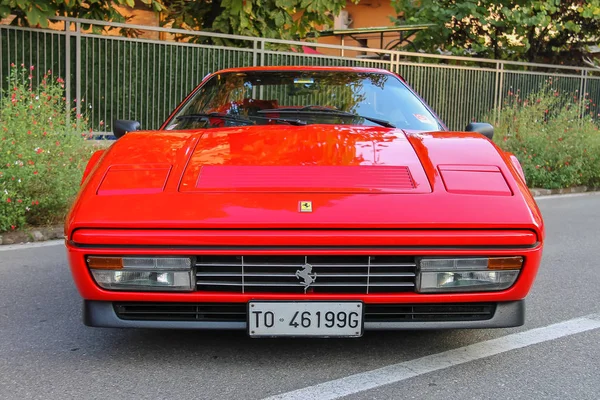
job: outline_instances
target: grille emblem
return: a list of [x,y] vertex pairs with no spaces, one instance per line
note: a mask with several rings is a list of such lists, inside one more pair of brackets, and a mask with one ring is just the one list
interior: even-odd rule
[[312,265],[308,264],[305,264],[302,269],[297,270],[295,274],[296,278],[304,280],[300,284],[304,286],[304,292],[305,294],[310,285],[316,281],[317,276],[316,272],[311,274],[312,270]]

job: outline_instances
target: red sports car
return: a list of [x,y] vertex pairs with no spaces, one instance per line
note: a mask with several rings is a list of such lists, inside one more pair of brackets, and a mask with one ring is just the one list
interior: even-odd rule
[[541,259],[544,234],[542,218],[515,157],[500,150],[491,140],[493,129],[490,124],[471,123],[464,132],[450,132],[419,96],[398,76],[388,71],[362,68],[266,67],[222,70],[207,77],[172,114],[158,131],[140,131],[136,121],[114,121],[114,133],[119,139],[107,150],[94,153],[84,174],[81,191],[68,216],[66,226],[67,247],[73,278],[84,301],[83,318],[88,326],[109,327],[217,329],[245,329],[253,337],[295,336],[360,337],[365,329],[489,328],[518,326],[524,323],[524,300],[533,283]]

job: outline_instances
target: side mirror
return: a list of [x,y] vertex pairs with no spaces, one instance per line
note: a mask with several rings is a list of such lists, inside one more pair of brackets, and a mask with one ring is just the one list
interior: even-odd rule
[[494,133],[494,128],[491,124],[487,123],[477,122],[471,122],[473,123],[469,123],[465,129],[465,131],[470,132],[477,132],[483,135],[489,139],[492,140]]
[[136,131],[141,129],[141,125],[139,121],[125,120],[113,120],[113,132],[117,139],[123,136],[128,132]]

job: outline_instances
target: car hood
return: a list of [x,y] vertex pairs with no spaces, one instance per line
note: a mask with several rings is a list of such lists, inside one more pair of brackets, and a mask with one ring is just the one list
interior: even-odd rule
[[207,131],[198,142],[186,168],[179,188],[181,192],[212,193],[234,192],[277,193],[430,193],[431,189],[424,170],[419,159],[404,133],[400,130],[370,127],[318,125],[294,127],[271,125]]
[[[233,228],[273,228],[282,229],[305,228],[362,228],[366,229],[411,228],[534,228],[541,225],[541,217],[524,183],[515,179],[514,171],[492,143],[476,133],[435,132],[425,133],[378,127],[317,125],[301,126],[270,125],[186,131],[130,132],[109,148],[92,169],[67,219],[67,232],[81,227],[142,228]],[[301,202],[311,202],[311,212],[301,209]]]

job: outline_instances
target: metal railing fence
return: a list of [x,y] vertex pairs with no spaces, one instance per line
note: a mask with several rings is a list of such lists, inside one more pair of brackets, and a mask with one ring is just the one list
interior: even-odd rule
[[[599,115],[600,106],[593,102],[583,103],[587,92],[592,99],[600,99],[600,72],[591,68],[504,61],[333,45],[231,35],[117,23],[102,22],[102,26],[114,29],[129,28],[144,32],[153,32],[171,36],[164,40],[145,39],[95,34],[82,28],[99,22],[79,19],[54,18],[54,25],[63,24],[61,29],[24,28],[0,25],[0,90],[6,90],[6,79],[11,63],[36,66],[33,80],[37,83],[48,69],[65,79],[67,101],[73,111],[88,118],[91,127],[97,132],[110,132],[113,119],[135,119],[141,121],[143,128],[157,129],[172,110],[208,73],[225,68],[245,66],[288,65],[348,66],[381,68],[399,73],[433,107],[450,129],[463,129],[467,123],[501,111],[503,103],[510,93],[519,93],[522,99],[546,87],[578,96],[582,109],[589,106],[593,115]],[[309,46],[324,54],[303,53],[303,46]],[[174,35],[185,36],[187,41],[174,41]]]

